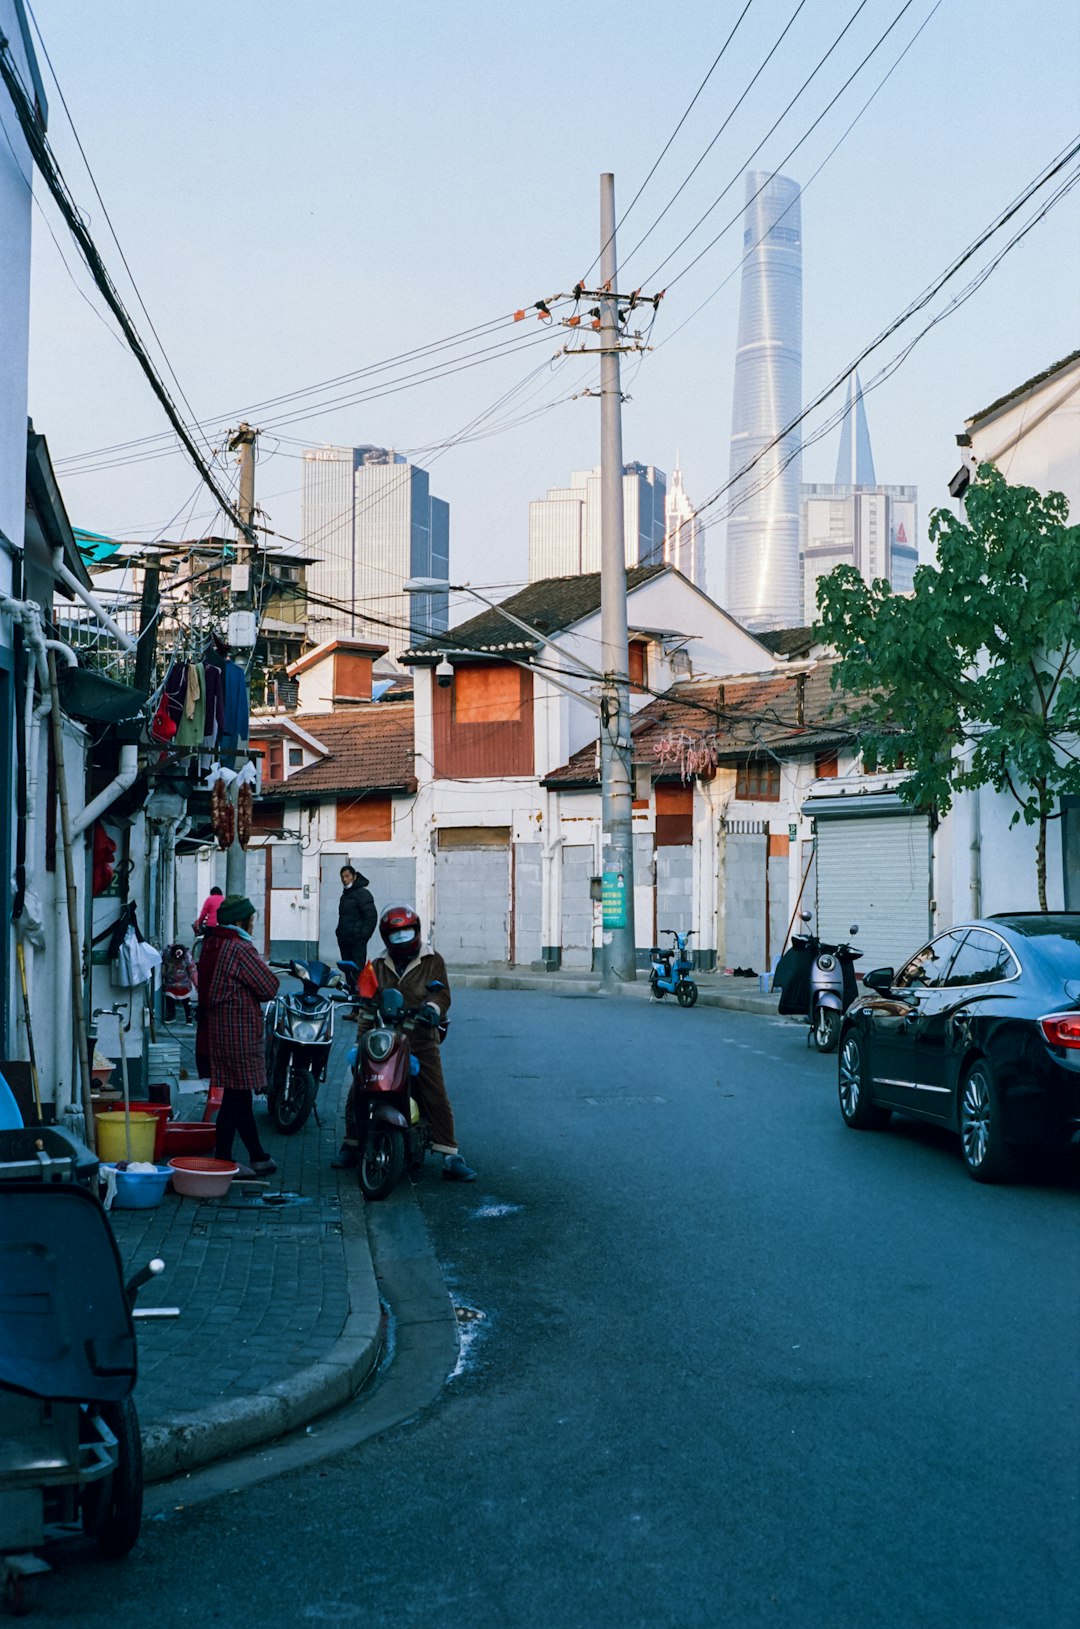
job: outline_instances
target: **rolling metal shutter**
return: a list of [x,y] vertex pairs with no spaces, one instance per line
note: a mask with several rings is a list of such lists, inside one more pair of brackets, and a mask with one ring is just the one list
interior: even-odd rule
[[852,923],[860,925],[856,943],[863,953],[858,971],[889,965],[897,968],[931,937],[930,831],[927,815],[904,813],[838,817],[816,814],[817,931],[825,941],[847,940]]

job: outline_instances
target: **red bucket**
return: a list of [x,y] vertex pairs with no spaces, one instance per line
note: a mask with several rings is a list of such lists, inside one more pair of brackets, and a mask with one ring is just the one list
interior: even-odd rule
[[167,1161],[177,1156],[212,1155],[216,1139],[216,1126],[211,1122],[191,1122],[174,1121],[167,1123],[165,1131],[164,1152]]

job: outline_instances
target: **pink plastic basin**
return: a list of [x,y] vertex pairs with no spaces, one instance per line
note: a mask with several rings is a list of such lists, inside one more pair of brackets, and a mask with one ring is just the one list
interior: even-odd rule
[[227,1193],[239,1169],[235,1162],[194,1156],[180,1156],[170,1160],[169,1165],[173,1173],[173,1187],[175,1192],[193,1197],[204,1198],[222,1197]]

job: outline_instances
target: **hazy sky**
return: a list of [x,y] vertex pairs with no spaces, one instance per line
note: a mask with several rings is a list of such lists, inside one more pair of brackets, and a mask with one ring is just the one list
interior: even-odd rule
[[[465,330],[574,285],[598,252],[598,176],[612,168],[622,211],[648,173],[744,5],[727,3],[509,6],[474,0],[470,4],[173,0],[33,0],[45,42],[120,241],[183,390],[215,445],[243,408]],[[921,36],[804,197],[804,398],[814,396],[978,234],[1076,133],[1080,12],[1055,0],[942,0]],[[742,228],[738,220],[684,278],[675,274],[740,211],[743,169],[774,120],[852,13],[859,0],[806,0],[783,45],[678,200],[637,253],[630,253],[713,137],[799,1],[754,0],[729,49],[619,235],[623,289],[646,280],[729,183],[710,219],[647,286],[673,284],[651,337],[658,349],[625,371],[624,453],[671,471],[679,449],[690,499],[699,503],[726,480]],[[1080,187],[1010,254],[983,289],[933,331],[867,403],[878,480],[918,484],[922,527],[959,461],[954,439],[965,417],[1080,345]],[[43,200],[71,275],[36,212],[30,412],[57,459],[161,431],[164,418],[132,359],[93,311],[103,309],[49,200]],[[450,448],[432,466],[432,489],[451,502],[452,575],[483,585],[525,575],[528,500],[598,460],[598,403],[583,397],[492,438]],[[362,405],[336,407],[281,428],[289,438],[428,449],[454,435],[559,350],[561,329],[530,350]],[[59,473],[73,522],[117,536],[192,535],[213,525],[212,503],[178,454],[84,474]],[[866,0],[845,40],[752,163],[776,167],[900,9],[904,0]],[[784,170],[805,184],[935,4],[912,0],[895,30]],[[53,148],[119,287],[131,293],[44,62]],[[301,448],[265,435],[256,494],[282,533],[298,535]],[[553,402],[588,384],[590,365],[578,358],[537,374],[489,423]],[[805,453],[803,479],[832,479],[838,431]],[[708,531],[710,587],[718,587],[723,525]],[[910,327],[862,367],[864,380],[898,352]],[[477,341],[537,338],[533,319]]]

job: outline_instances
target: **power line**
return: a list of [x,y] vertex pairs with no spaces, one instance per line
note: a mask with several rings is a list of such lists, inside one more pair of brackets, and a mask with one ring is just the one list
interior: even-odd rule
[[[989,240],[1022,210],[1031,198],[1080,154],[1080,135],[1068,147],[1062,150],[942,273],[845,366],[839,375],[733,476],[694,510],[697,517],[717,502],[796,429],[798,425],[849,379],[864,360],[914,315],[925,308],[935,296]],[[1080,170],[1057,193],[1031,222],[1009,242],[987,271],[987,276],[1010,249],[1070,191],[1080,177]]]
[[241,532],[245,530],[238,512],[233,508],[185,426],[168,390],[141,340],[97,249],[76,207],[27,96],[19,80],[8,45],[5,39],[0,46],[0,76],[7,88],[29,150],[82,253],[95,283],[119,324],[130,348],[205,484]]
[[[616,223],[615,232],[619,230],[633,209],[678,135],[733,40],[742,22],[753,4],[753,0],[747,0],[744,5],[721,48],[654,163],[629,204]],[[585,284],[609,243],[603,243],[600,252],[590,265],[581,281]],[[800,0],[800,8],[807,0]]]
[[639,250],[674,204],[729,125],[794,24],[808,0],[800,0],[792,14],[777,38],[710,141],[683,181],[644,234],[624,258],[626,262]]
[[[803,197],[809,188],[846,140],[927,27],[945,0],[936,0],[930,11],[832,147],[799,190],[799,198]],[[745,253],[718,286],[654,348],[658,350],[664,347],[708,305],[727,285],[765,240],[768,234],[767,230]],[[774,226],[783,220],[797,202],[794,198],[772,222]],[[779,172],[779,167],[769,175],[770,182]]]

